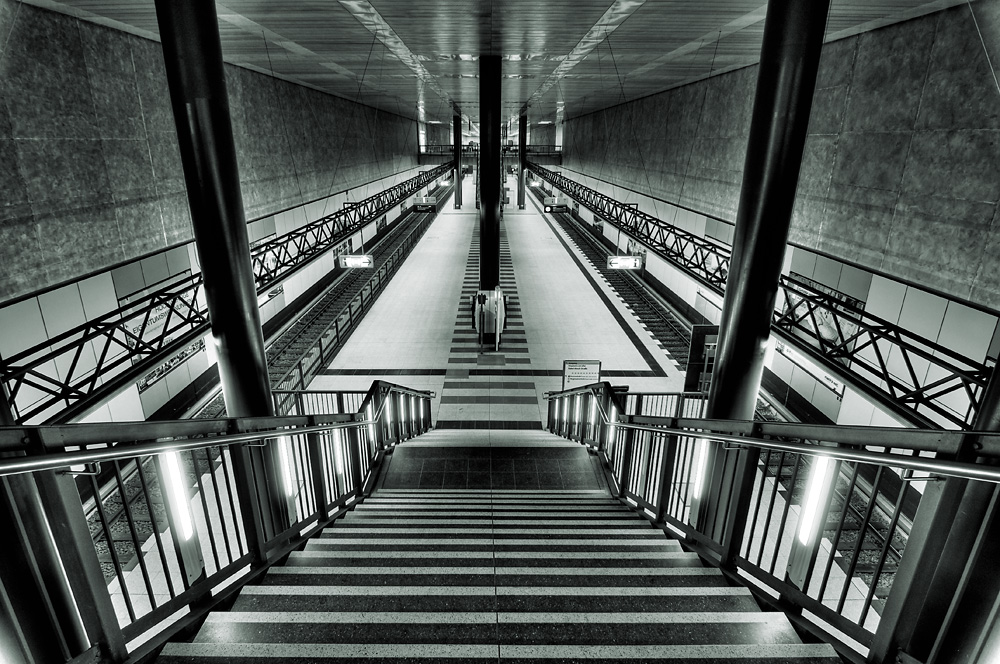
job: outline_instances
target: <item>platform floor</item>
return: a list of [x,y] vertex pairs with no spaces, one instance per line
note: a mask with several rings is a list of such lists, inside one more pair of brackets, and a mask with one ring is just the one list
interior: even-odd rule
[[[499,353],[480,350],[472,324],[470,299],[478,287],[478,220],[473,179],[465,178],[463,193],[466,204],[457,211],[450,200],[331,365],[308,386],[317,390],[362,390],[377,378],[412,388],[434,390],[433,419],[438,428],[519,429],[540,428],[546,409],[543,393],[560,389],[564,359],[594,359],[602,361],[602,379],[640,391],[681,391],[684,375],[592,267],[569,253],[566,239],[531,200],[526,211],[506,208],[501,241],[501,287],[509,298],[509,320]],[[603,299],[582,270],[589,270],[594,283],[604,291]]]

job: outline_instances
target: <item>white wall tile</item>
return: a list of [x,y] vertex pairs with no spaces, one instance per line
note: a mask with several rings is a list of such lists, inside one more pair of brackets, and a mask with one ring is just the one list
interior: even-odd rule
[[835,422],[837,421],[842,406],[842,402],[834,392],[829,389],[825,388],[822,384],[818,384],[814,392],[812,403],[825,415]]
[[48,338],[52,338],[85,323],[86,319],[79,289],[75,283],[41,294],[38,299]]
[[865,307],[866,311],[893,324],[898,322],[905,294],[907,289],[905,285],[878,275],[873,275]]
[[104,273],[78,282],[80,292],[85,315],[88,320],[95,319],[118,308],[113,282],[110,273]]
[[145,419],[142,406],[137,387],[133,385],[115,396],[108,404],[113,422],[120,422],[141,421]]
[[891,415],[876,407],[873,412],[872,419],[870,425],[880,427],[890,427],[905,428],[905,425],[900,421]]
[[812,278],[815,270],[817,255],[804,249],[799,248],[795,248],[792,258],[791,266],[790,270],[800,275],[808,278]]
[[869,272],[853,266],[847,265],[843,265],[838,290],[849,296],[857,299],[863,302],[867,300],[873,275]]
[[872,403],[850,388],[846,386],[843,400],[837,417],[835,421],[839,425],[849,425],[868,426],[871,422],[875,407]]
[[899,326],[912,333],[932,341],[937,340],[940,333],[947,303],[944,298],[913,287],[907,287],[898,322]]
[[142,406],[143,415],[143,419],[148,419],[162,406],[168,401],[169,397],[167,386],[165,381],[161,380],[151,386],[139,395]]
[[817,380],[804,370],[796,366],[793,370],[791,380],[787,381],[790,387],[809,402],[813,402],[814,393],[817,387]]
[[165,253],[158,253],[141,260],[140,265],[143,275],[144,281],[147,287],[151,286],[165,280],[171,276],[168,265]]
[[814,280],[830,288],[838,289],[841,275],[842,263],[824,256],[816,256],[816,263],[813,275]]
[[168,393],[171,398],[180,393],[192,380],[187,361],[171,370],[165,378],[161,379],[161,382],[166,382]]
[[37,298],[30,298],[0,309],[0,357],[9,358],[47,339],[46,330]]
[[997,317],[955,302],[949,302],[947,307],[939,336],[937,340],[939,344],[949,349],[960,353],[976,361],[982,362],[985,358],[997,326]]
[[82,418],[74,421],[74,422],[85,423],[105,423],[113,421],[111,413],[108,404],[104,404]]
[[789,358],[780,353],[775,352],[772,359],[771,370],[775,375],[786,383],[790,383],[795,367]]

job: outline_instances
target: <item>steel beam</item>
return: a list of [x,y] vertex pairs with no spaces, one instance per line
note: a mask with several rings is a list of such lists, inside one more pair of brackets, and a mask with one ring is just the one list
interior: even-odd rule
[[524,210],[526,205],[525,194],[527,159],[527,116],[522,114],[519,118],[519,135],[518,140],[519,150],[518,189],[517,198],[518,210]]
[[481,143],[479,164],[480,172],[480,276],[479,290],[494,290],[499,283],[499,263],[502,161],[501,132],[501,104],[502,64],[500,55],[481,55],[479,60],[480,72],[480,131]]
[[455,173],[455,181],[454,208],[461,209],[463,203],[462,198],[462,177],[463,173],[462,154],[462,120],[461,115],[456,114],[453,118],[453,138]]
[[[156,0],[155,4],[167,78],[207,302],[222,389],[228,413],[231,417],[270,416],[274,414],[241,191],[215,5],[197,0]],[[265,557],[264,539],[287,529],[288,519],[279,488],[281,477],[272,450],[239,448],[233,454],[237,485],[249,546],[259,564]]]
[[[730,271],[727,280],[716,360],[705,417],[752,420],[762,375],[771,322],[805,140],[830,0],[803,3],[796,0],[769,0],[767,9],[757,84],[735,231]],[[718,454],[706,468],[712,469],[710,494],[721,498],[710,500],[700,518],[700,527],[723,545],[723,566],[729,566],[742,539],[756,464],[756,454],[747,450]]]

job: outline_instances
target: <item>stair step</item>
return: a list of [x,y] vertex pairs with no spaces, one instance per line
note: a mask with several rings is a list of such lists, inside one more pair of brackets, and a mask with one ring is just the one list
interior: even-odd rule
[[604,491],[559,492],[467,490],[379,490],[289,556],[283,566],[271,568],[257,585],[243,587],[231,611],[211,613],[192,643],[169,643],[156,660],[162,664],[331,662],[474,663],[667,662],[695,660],[833,664],[838,661],[832,647],[802,644],[783,613],[761,613],[747,587],[733,587],[718,569],[703,566],[701,559]]

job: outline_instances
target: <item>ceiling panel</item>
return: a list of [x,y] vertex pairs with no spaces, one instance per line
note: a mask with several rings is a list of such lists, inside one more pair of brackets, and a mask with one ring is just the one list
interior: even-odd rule
[[[577,116],[755,63],[759,57],[766,3],[759,0],[288,0],[228,0],[217,4],[224,57],[229,62],[405,116],[428,121],[449,122],[456,110],[478,119],[478,55],[491,54],[503,56],[502,99],[505,113],[513,116],[525,109],[533,121]],[[958,4],[965,0],[834,0],[828,20],[827,39],[838,39]],[[29,0],[34,4],[155,39],[157,34],[153,0]]]

